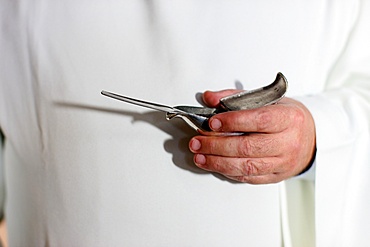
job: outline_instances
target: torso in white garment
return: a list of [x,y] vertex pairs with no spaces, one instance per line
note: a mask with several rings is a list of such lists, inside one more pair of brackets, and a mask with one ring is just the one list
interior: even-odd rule
[[[6,155],[7,207],[10,241],[13,246],[281,246],[279,193],[277,185],[255,186],[231,182],[220,176],[202,171],[193,165],[192,156],[187,147],[189,139],[196,133],[179,120],[165,121],[164,114],[129,105],[101,96],[99,91],[106,90],[170,105],[190,104],[198,105],[194,94],[208,89],[215,90],[235,87],[235,81],[242,81],[246,90],[269,84],[280,70],[289,80],[289,96],[312,94],[322,90],[328,73],[345,40],[345,36],[333,35],[341,27],[346,34],[352,12],[352,5],[343,3],[328,7],[325,1],[195,1],[76,1],[23,1],[3,3],[2,32],[7,35],[2,41],[2,50],[7,58],[1,81],[0,124],[8,140]],[[336,15],[322,25],[332,8],[341,13],[341,22],[336,22]],[[329,46],[330,42],[326,37],[337,39],[337,46]],[[327,55],[323,57],[318,56],[324,49]],[[328,34],[322,35],[329,26]]]

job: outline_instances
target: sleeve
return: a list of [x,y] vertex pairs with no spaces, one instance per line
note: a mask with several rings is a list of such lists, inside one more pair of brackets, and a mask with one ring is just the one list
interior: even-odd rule
[[[312,114],[315,122],[316,130],[317,151],[315,163],[315,180],[312,184],[315,190],[305,190],[297,180],[285,182],[283,190],[285,194],[287,223],[288,232],[294,232],[294,217],[289,211],[296,205],[297,191],[302,198],[311,198],[313,209],[307,211],[314,212],[314,221],[309,228],[303,220],[299,222],[303,231],[314,228],[312,236],[316,238],[316,246],[365,246],[368,241],[368,229],[370,229],[370,182],[369,178],[370,172],[370,0],[359,1],[357,18],[340,55],[330,72],[326,85],[321,93],[300,98]],[[306,205],[299,205],[303,213],[308,210]]]

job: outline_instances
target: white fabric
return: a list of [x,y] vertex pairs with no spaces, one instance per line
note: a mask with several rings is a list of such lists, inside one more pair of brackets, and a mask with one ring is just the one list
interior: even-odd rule
[[[369,47],[370,39],[370,6],[369,1],[363,1],[356,4],[350,23],[350,27],[346,30],[343,24],[339,27],[342,17],[338,12],[336,16],[339,34],[349,37],[342,40],[338,39],[337,42],[342,43],[342,49],[337,51],[338,59],[333,62],[322,92],[311,97],[301,98],[302,102],[308,106],[315,119],[317,135],[316,180],[316,235],[318,246],[368,246],[368,229],[370,229],[370,213],[368,209],[370,205],[369,177],[370,171],[370,51]],[[328,5],[328,10],[334,7]]]
[[[280,246],[282,242],[289,246],[365,246],[370,222],[368,179],[370,159],[369,127],[370,117],[369,48],[370,12],[368,1],[214,1],[135,0],[131,1],[87,1],[1,0],[0,5],[0,125],[7,139],[5,155],[7,199],[6,212],[11,246]],[[207,89],[215,90],[233,87],[236,80],[243,82],[245,89],[260,87],[272,81],[279,70],[289,79],[289,96],[299,98],[313,112],[317,130],[316,181],[290,180],[280,185],[254,186],[229,182],[220,176],[206,173],[194,167],[187,144],[194,132],[179,120],[166,121],[163,114],[118,102],[101,96],[99,91],[106,90],[170,105],[197,104],[194,95]]]

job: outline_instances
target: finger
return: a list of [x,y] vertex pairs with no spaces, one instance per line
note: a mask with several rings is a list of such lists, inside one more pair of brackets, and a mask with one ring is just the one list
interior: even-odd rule
[[227,96],[228,96],[239,92],[243,90],[236,90],[231,89],[227,90],[223,90],[215,92],[209,91],[205,91],[203,94],[203,99],[204,103],[210,107],[215,107],[219,106],[220,102],[220,99]]
[[285,147],[282,142],[284,138],[280,138],[277,134],[249,134],[251,135],[235,136],[225,136],[221,137],[207,136],[198,136],[194,137],[190,140],[189,145],[190,150],[194,153],[198,153],[215,155],[227,157],[238,157],[243,158],[250,157],[256,158],[278,156],[282,153],[284,153],[283,147]]
[[233,111],[229,112],[223,113],[218,114],[212,117],[209,122],[210,128],[215,131],[230,132],[252,132],[275,133],[283,131],[287,129],[291,124],[291,122],[297,119],[302,119],[304,113],[297,107],[291,106],[287,107],[286,105],[278,104],[275,105],[267,106],[256,109],[250,110]]
[[245,183],[254,184],[266,184],[277,183],[282,181],[287,178],[285,176],[284,178],[281,174],[277,173],[273,173],[273,174],[264,175],[260,176],[224,176],[234,181]]
[[210,155],[196,154],[194,157],[194,161],[197,166],[205,170],[222,174],[226,176],[230,176],[234,177],[245,176],[249,177],[254,176],[258,176],[265,175],[282,172],[283,167],[282,165],[283,163],[281,159],[276,157],[262,158],[237,158],[225,157]]

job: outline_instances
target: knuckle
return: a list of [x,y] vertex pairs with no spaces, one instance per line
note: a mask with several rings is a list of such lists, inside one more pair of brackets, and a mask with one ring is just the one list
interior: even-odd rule
[[256,136],[256,135],[252,137],[246,137],[242,139],[241,140],[237,148],[238,154],[242,157],[249,157],[254,155],[267,154],[271,152],[273,152],[275,146],[278,145],[278,140],[273,138],[271,138],[264,136]]
[[305,112],[301,109],[297,107],[294,111],[293,114],[289,115],[291,116],[294,123],[300,125],[304,123],[305,119]]
[[269,163],[271,162],[266,162],[262,160],[247,160],[245,163],[244,167],[243,165],[243,172],[242,170],[243,175],[248,176],[255,176],[266,175],[272,173],[274,165],[275,164]]
[[269,127],[272,120],[272,116],[270,112],[270,111],[265,110],[261,110],[260,112],[259,110],[256,116],[256,128],[258,132],[266,130]]
[[248,157],[252,152],[252,146],[251,141],[247,138],[242,138],[240,144],[238,146],[238,152],[241,157]]
[[251,160],[247,160],[243,166],[242,167],[242,174],[245,176],[250,176],[257,175],[257,170],[258,172],[257,166],[255,161]]

